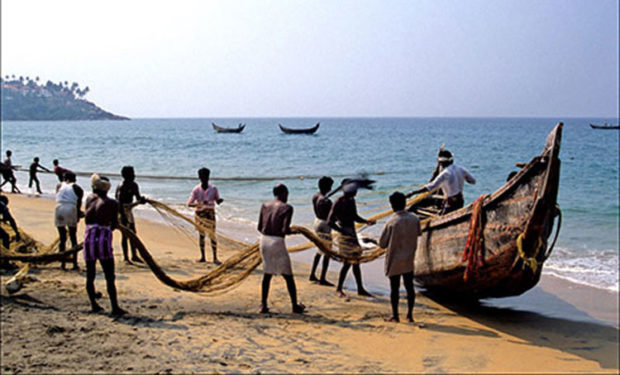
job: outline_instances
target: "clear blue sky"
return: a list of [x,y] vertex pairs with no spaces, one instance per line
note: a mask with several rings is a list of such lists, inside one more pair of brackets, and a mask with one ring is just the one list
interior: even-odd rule
[[111,112],[136,117],[341,116],[499,116],[618,117],[619,106],[618,0],[540,0],[318,1],[136,1],[1,0],[1,74],[39,76],[45,80],[77,82],[92,89],[87,98]]

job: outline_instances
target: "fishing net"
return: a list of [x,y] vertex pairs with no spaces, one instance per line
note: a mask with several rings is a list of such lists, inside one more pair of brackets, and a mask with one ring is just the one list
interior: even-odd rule
[[[233,289],[249,276],[262,262],[258,243],[248,243],[231,238],[219,232],[216,236],[242,248],[216,268],[201,276],[186,280],[178,280],[166,273],[153,257],[143,241],[130,229],[121,225],[118,229],[129,239],[158,280],[170,287],[181,290],[208,295],[221,294]],[[338,261],[356,264],[370,262],[385,254],[385,250],[377,246],[364,247],[360,246],[356,237],[337,234],[332,242],[322,239],[311,230],[301,226],[291,226],[291,234],[304,236],[309,242],[288,248],[289,253],[298,252],[316,247],[326,255]],[[63,253],[58,252],[58,238],[49,246],[44,246],[27,234],[20,231],[23,240],[12,244],[10,249],[2,249],[2,258],[28,263],[57,261],[68,255],[81,250],[82,245]],[[147,199],[148,203],[170,223],[177,229],[187,234],[194,230],[205,233],[214,232],[215,221],[202,218],[199,220],[181,212],[166,204],[155,200]],[[393,211],[385,210],[368,218],[377,221],[389,216]],[[410,205],[422,200],[431,193],[422,193],[407,203]],[[366,225],[357,225],[357,231],[363,230]],[[179,220],[186,225],[178,224]]]

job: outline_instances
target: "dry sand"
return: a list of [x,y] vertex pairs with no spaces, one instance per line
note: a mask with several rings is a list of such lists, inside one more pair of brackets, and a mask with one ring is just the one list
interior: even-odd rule
[[[306,372],[321,373],[364,372],[368,373],[419,372],[607,372],[618,373],[618,327],[595,322],[582,322],[489,306],[468,307],[443,305],[420,294],[416,298],[415,318],[421,325],[386,323],[390,308],[386,298],[366,299],[352,297],[348,300],[336,298],[332,289],[307,282],[307,265],[294,264],[300,298],[308,307],[307,315],[292,315],[284,282],[279,277],[273,280],[270,298],[272,315],[258,315],[261,271],[257,270],[238,288],[222,296],[208,297],[174,290],[158,282],[147,268],[123,264],[118,236],[115,232],[115,250],[117,262],[117,286],[121,305],[130,314],[115,320],[106,313],[91,315],[84,285],[84,272],[61,271],[57,264],[41,266],[30,272],[39,280],[30,282],[18,293],[10,296],[2,287],[1,306],[1,373],[181,372],[185,373],[240,372]],[[177,278],[190,278],[214,266],[194,263],[198,253],[195,242],[168,226],[138,219],[138,232],[165,270]],[[50,243],[56,236],[52,218],[54,201],[10,195],[10,208],[20,227],[44,243]],[[101,304],[109,311],[103,275],[98,272],[96,286],[104,295]],[[226,258],[234,250],[224,247],[221,259]],[[401,302],[400,311],[403,318],[406,307]]]

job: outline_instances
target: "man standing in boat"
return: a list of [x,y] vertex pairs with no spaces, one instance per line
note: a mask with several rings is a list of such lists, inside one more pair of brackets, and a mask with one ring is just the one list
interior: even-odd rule
[[414,270],[414,259],[417,246],[418,237],[421,231],[419,218],[414,214],[406,211],[406,199],[404,194],[400,192],[395,192],[389,198],[394,213],[386,223],[379,240],[379,246],[386,249],[385,266],[385,273],[390,281],[390,297],[392,308],[392,317],[385,320],[391,322],[399,322],[398,306],[399,300],[400,278],[402,277],[407,294],[408,309],[407,314],[407,321],[413,322],[413,310],[415,299],[415,293],[413,284]]
[[187,204],[191,207],[195,207],[195,220],[197,225],[197,229],[199,233],[199,245],[201,253],[201,257],[197,262],[206,262],[205,253],[205,233],[206,231],[211,241],[211,246],[213,254],[213,260],[216,265],[222,264],[217,257],[217,242],[215,232],[216,225],[215,204],[220,204],[224,201],[219,195],[218,189],[214,185],[209,184],[210,170],[207,168],[202,168],[198,170],[198,175],[201,183],[195,186],[191,193]]
[[465,180],[471,184],[475,184],[476,180],[466,169],[453,163],[453,157],[450,151],[446,150],[440,150],[438,157],[438,162],[442,170],[433,180],[421,188],[408,193],[405,197],[410,197],[424,191],[432,191],[440,187],[445,195],[441,215],[462,208],[464,204],[464,200],[462,192]]

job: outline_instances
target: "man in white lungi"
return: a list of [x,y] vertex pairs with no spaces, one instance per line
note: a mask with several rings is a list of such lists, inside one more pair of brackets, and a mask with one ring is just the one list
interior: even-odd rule
[[[55,210],[55,225],[58,231],[60,239],[59,246],[59,252],[66,252],[67,230],[68,232],[72,248],[77,247],[77,225],[79,218],[83,216],[81,209],[82,200],[84,192],[82,188],[76,184],[76,175],[72,172],[66,172],[63,177],[63,182],[57,185],[56,200],[57,204]],[[72,261],[74,270],[78,270],[77,257],[77,253],[74,253]],[[65,259],[63,258],[61,265],[62,269],[65,269]]]
[[282,275],[286,282],[292,305],[292,313],[303,313],[305,309],[304,305],[297,302],[296,287],[293,276],[290,258],[286,248],[284,238],[286,234],[290,234],[290,228],[293,212],[293,207],[286,203],[288,198],[288,190],[286,186],[282,184],[278,184],[273,189],[274,200],[262,204],[258,224],[258,230],[261,234],[260,239],[260,253],[262,258],[264,274],[262,282],[262,289],[260,313],[269,313],[268,305],[267,303],[271,279],[273,275]]
[[414,260],[418,238],[421,232],[419,219],[416,215],[405,210],[406,202],[405,195],[400,192],[395,192],[390,197],[390,202],[394,213],[387,222],[382,232],[379,242],[379,246],[386,249],[385,268],[385,274],[390,280],[392,313],[392,317],[385,320],[392,322],[399,322],[398,306],[399,298],[400,279],[401,275],[407,292],[408,309],[407,318],[408,322],[413,322],[413,310],[415,299],[415,293],[413,285],[414,269]]

